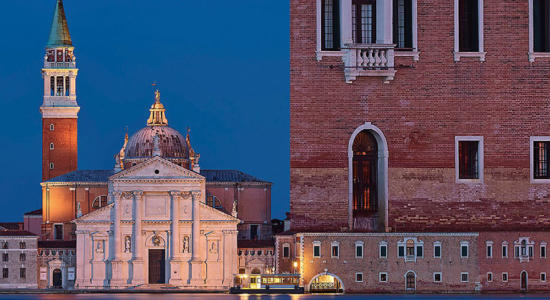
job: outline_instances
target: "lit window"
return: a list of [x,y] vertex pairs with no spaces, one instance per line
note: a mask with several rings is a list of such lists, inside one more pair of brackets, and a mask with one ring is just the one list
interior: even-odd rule
[[337,242],[333,242],[331,246],[331,257],[334,258],[339,258],[339,244]]
[[502,273],[502,280],[503,282],[507,282],[508,280],[508,273]]
[[550,151],[550,141],[533,141],[533,179],[550,179],[550,161],[549,157]]
[[442,273],[440,272],[437,272],[433,273],[433,276],[434,282],[438,283],[442,282]]
[[488,272],[487,275],[487,282],[492,282],[493,280],[493,274],[490,272]]
[[466,272],[462,272],[461,275],[461,282],[468,282],[468,273]]
[[384,272],[380,272],[382,273],[379,273],[379,281],[382,282],[387,282],[388,280],[388,274]]
[[355,281],[358,282],[363,282],[363,273],[358,272],[360,273],[355,273]]

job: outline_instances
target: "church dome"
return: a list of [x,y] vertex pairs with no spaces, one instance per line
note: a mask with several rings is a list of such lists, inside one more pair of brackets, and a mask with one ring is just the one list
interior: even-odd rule
[[159,142],[160,156],[166,158],[176,158],[189,159],[189,149],[187,146],[186,139],[176,130],[168,126],[148,126],[141,129],[129,138],[125,151],[125,159],[153,157],[154,141],[155,136],[158,136]]
[[200,155],[193,150],[190,143],[189,129],[185,137],[176,130],[168,126],[168,121],[166,117],[166,110],[160,100],[160,93],[157,89],[155,93],[155,101],[150,109],[150,115],[147,121],[147,127],[141,129],[131,136],[130,138],[126,135],[124,144],[121,150],[115,157],[117,162],[115,168],[122,169],[135,165],[147,159],[155,156],[159,156],[188,169],[199,170],[198,163]]

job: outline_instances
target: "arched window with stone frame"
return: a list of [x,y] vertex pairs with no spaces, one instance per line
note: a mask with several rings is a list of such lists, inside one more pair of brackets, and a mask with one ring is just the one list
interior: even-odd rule
[[107,205],[107,200],[108,200],[106,195],[100,195],[95,198],[92,203],[92,207],[93,209],[97,209],[103,207]]

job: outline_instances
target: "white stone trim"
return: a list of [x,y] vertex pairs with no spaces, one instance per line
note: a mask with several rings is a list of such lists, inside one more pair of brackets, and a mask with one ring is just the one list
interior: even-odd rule
[[[508,273],[506,272],[502,272],[501,277],[502,282],[508,282],[509,278]],[[505,276],[506,278],[506,279],[504,278]]]
[[487,272],[486,277],[487,275],[487,282],[493,282],[494,278],[493,273],[491,272]]
[[528,58],[530,63],[534,63],[536,58],[546,59],[550,59],[550,52],[535,52],[534,49],[534,17],[533,13],[534,9],[533,0],[528,0],[529,12],[529,39]]
[[[466,283],[464,282],[469,282],[469,273],[467,272],[461,272],[460,275],[460,282]],[[466,275],[466,280],[463,280],[463,276]]]
[[493,250],[494,252],[493,242],[491,241],[486,241],[486,257],[489,258],[493,258]]
[[[332,241],[331,243],[330,254],[331,258],[335,258],[339,259],[340,255],[340,243],[337,241]],[[337,247],[338,254],[337,256],[333,255],[333,247]]]
[[479,52],[460,52],[459,49],[459,0],[454,0],[454,61],[457,62],[463,57],[478,57],[481,62],[484,62],[486,58],[486,52],[484,52],[484,0],[478,0],[478,28],[479,48]]
[[[442,283],[443,279],[442,281],[442,272],[434,272],[433,275],[433,282],[436,283]],[[436,275],[439,275],[440,276],[440,280],[438,282],[436,279]]]
[[[483,183],[484,175],[484,136],[455,136],[455,173],[456,183]],[[478,179],[459,179],[459,141],[478,141]]]
[[336,275],[332,273],[329,273],[326,268],[324,273],[320,273],[311,278],[311,279],[308,284],[305,288],[306,291],[309,292],[311,284],[314,280],[320,276],[325,275],[329,275],[335,278],[340,282],[342,289],[342,290],[345,294],[345,288],[344,283],[341,279],[341,278]]
[[[418,25],[417,16],[417,0],[411,0],[412,20],[412,45],[413,51],[400,51],[396,50],[393,54],[397,57],[412,57],[414,61],[419,61],[420,52],[418,49],[418,28],[417,23]],[[393,32],[393,15],[392,17],[392,34]]]
[[[362,282],[364,281],[364,277],[362,272],[356,272],[355,275],[355,282]],[[361,280],[357,280],[357,276],[360,274],[361,276]]]
[[534,143],[535,141],[546,142],[550,142],[550,136],[531,136],[529,141],[530,163],[530,182],[533,184],[548,184],[550,183],[550,179],[535,179],[534,176]]
[[521,287],[521,278],[523,273],[525,273],[526,278],[526,282],[525,282],[526,284],[525,289],[521,289],[525,291],[527,291],[528,290],[529,282],[528,272],[526,270],[522,270],[520,273],[520,289]]
[[369,122],[365,122],[364,124],[356,128],[352,134],[348,142],[348,220],[349,228],[353,230],[353,151],[352,149],[354,140],[359,133],[364,130],[370,131],[375,138],[378,146],[377,181],[378,179],[378,212],[383,221],[384,231],[388,232],[388,201],[389,197],[388,180],[388,160],[389,156],[387,142],[383,132],[376,126]]
[[[362,241],[356,241],[355,244],[355,258],[362,258],[360,259],[364,258],[364,242]],[[358,256],[357,253],[357,247],[361,246],[359,247],[361,247],[361,256]]]
[[[539,252],[539,258],[541,258],[546,259],[548,255],[547,250],[548,250],[547,245],[547,243],[546,242],[542,242],[540,243]],[[542,249],[544,248],[544,256],[542,255],[543,253]]]
[[[386,272],[379,272],[379,282],[387,283],[388,281],[388,273]],[[385,275],[386,279],[387,280],[382,280],[382,275]]]
[[[411,270],[407,270],[409,271],[406,271],[404,275],[405,281],[405,288],[406,292],[408,289],[408,291],[412,290],[416,290],[416,285],[417,277],[418,277],[415,271]],[[415,284],[414,288],[410,289],[412,288],[407,288],[407,274],[410,274],[408,273],[413,273],[414,275],[415,280]]]
[[[503,243],[502,241],[501,253],[502,258],[508,258],[509,254],[509,251],[508,242],[504,241]],[[505,252],[506,255],[504,255],[504,251],[502,251],[505,247],[506,251]]]
[[[321,242],[319,241],[313,241],[312,244],[313,244],[312,253],[312,257],[315,258],[320,258],[321,256]],[[315,247],[319,247],[319,256],[316,256],[315,253]]]
[[[385,260],[388,256],[388,245],[386,241],[381,241],[379,244],[379,258],[384,258]],[[385,256],[382,256],[382,247],[385,247]]]

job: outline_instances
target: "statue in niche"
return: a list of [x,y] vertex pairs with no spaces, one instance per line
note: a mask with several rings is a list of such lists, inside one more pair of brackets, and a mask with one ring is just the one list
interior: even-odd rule
[[98,240],[97,242],[96,240],[96,252],[98,253],[102,253],[104,252],[103,247],[103,242],[102,240]]
[[214,241],[212,241],[209,248],[209,252],[212,254],[216,254],[217,252],[216,242]]
[[125,236],[124,246],[125,244],[124,251],[126,253],[130,253],[131,251],[131,237],[129,236]]
[[77,212],[76,214],[77,218],[80,218],[82,215],[81,205],[80,202],[77,202]]
[[190,253],[189,240],[189,235],[188,237],[187,235],[183,237],[183,243],[182,252],[185,253]]

